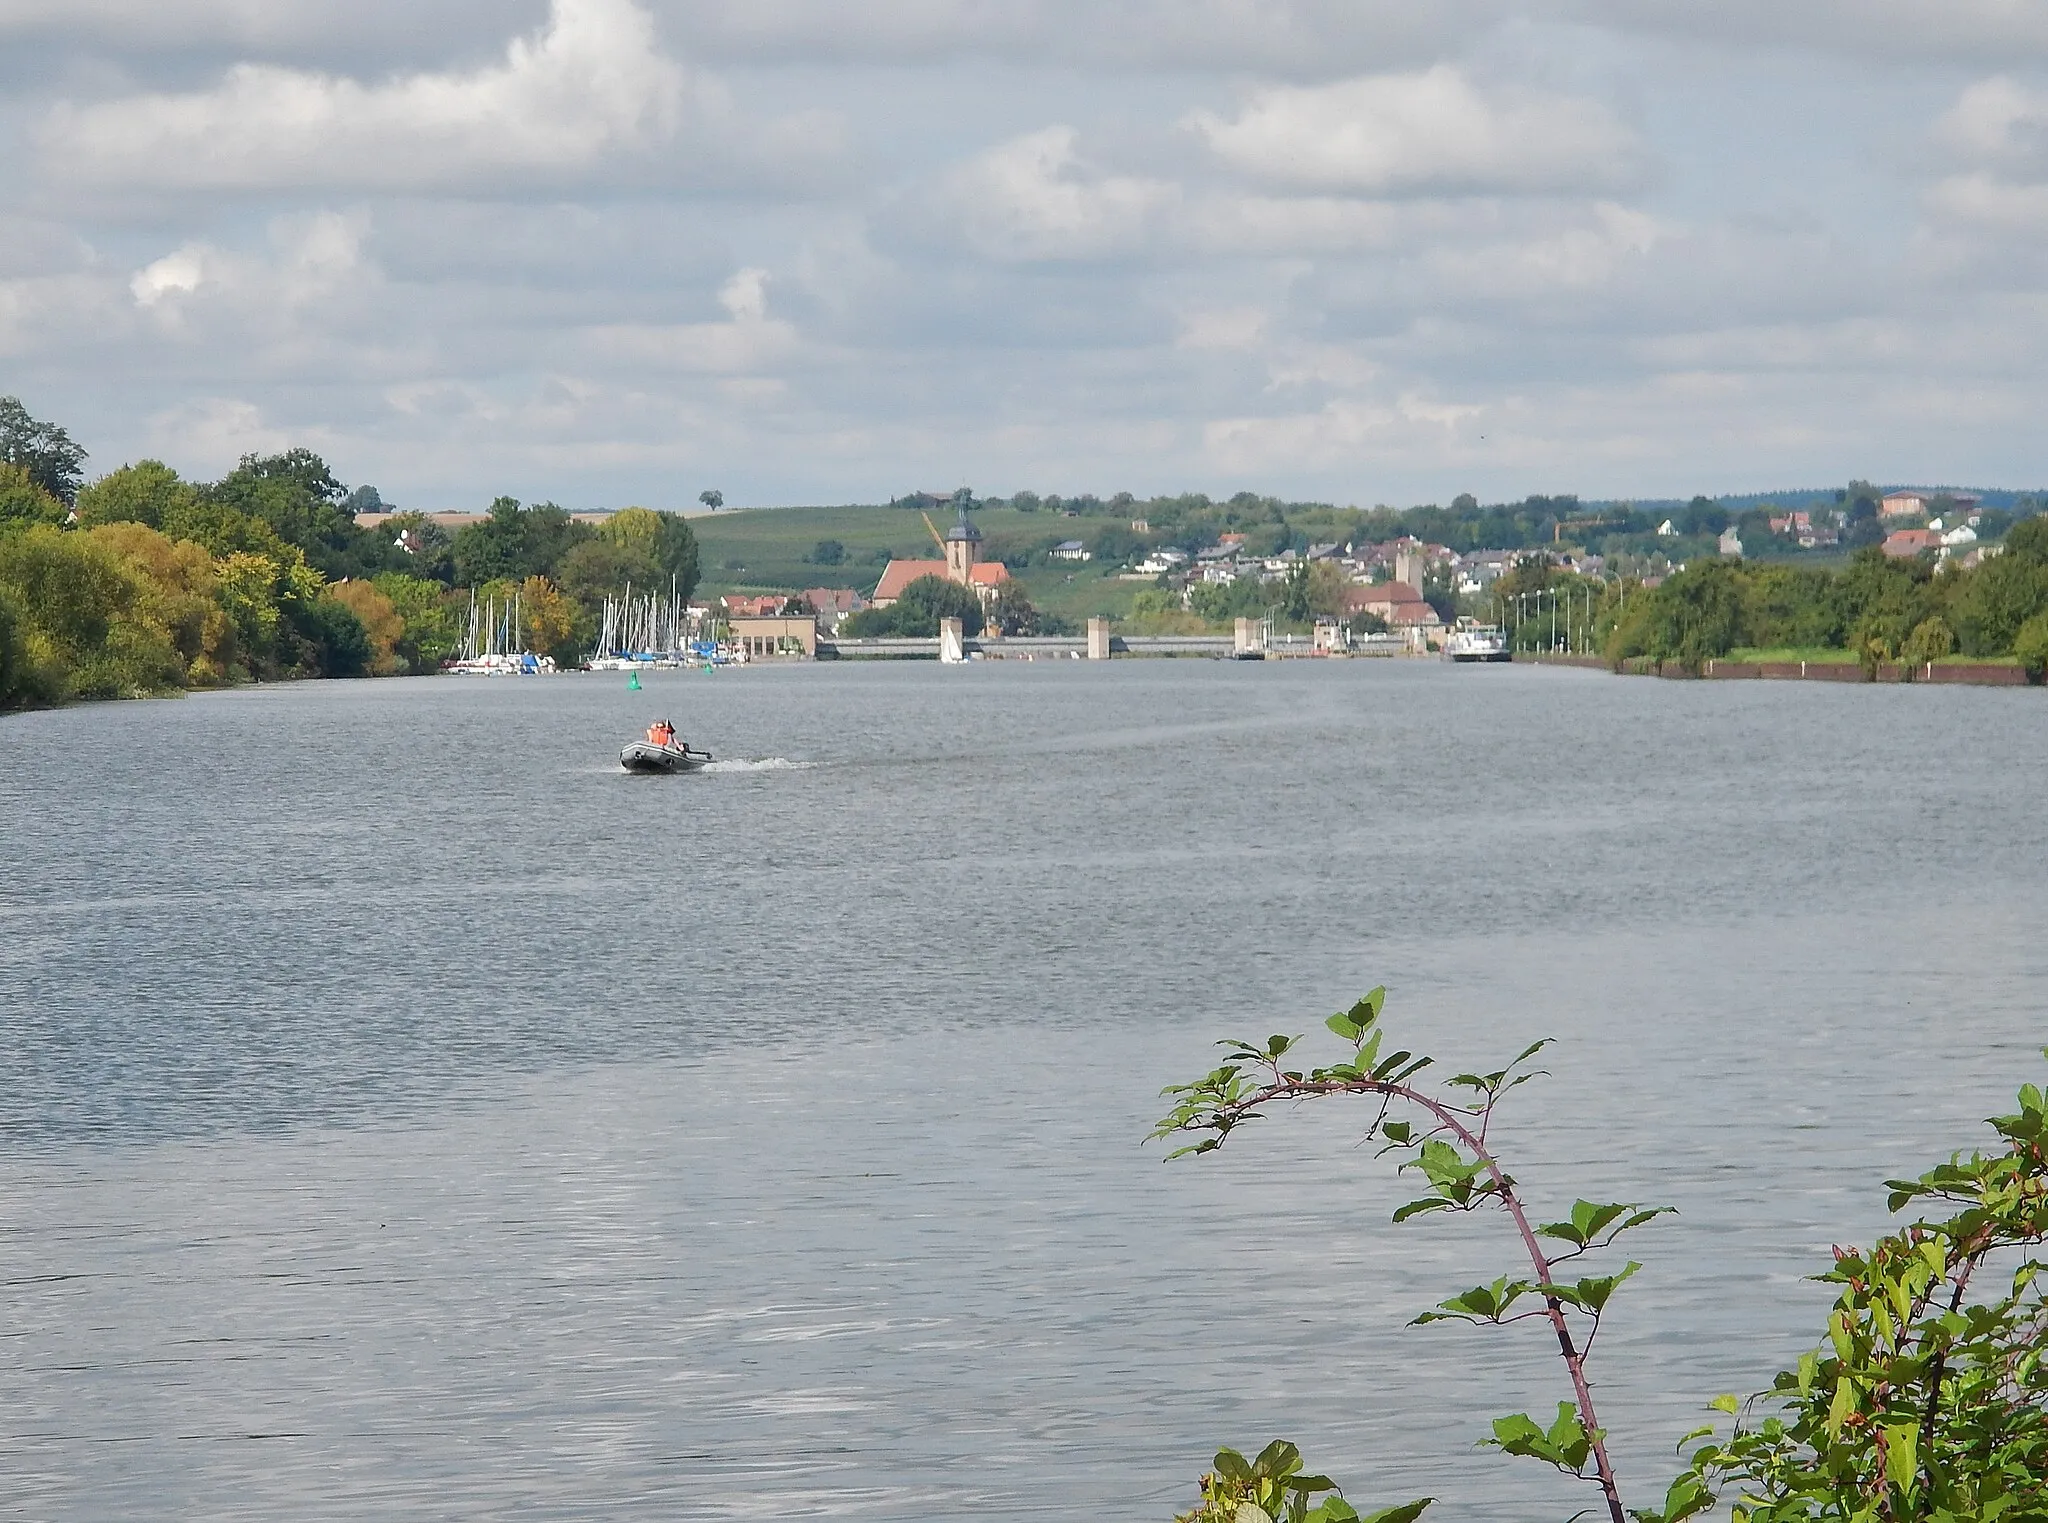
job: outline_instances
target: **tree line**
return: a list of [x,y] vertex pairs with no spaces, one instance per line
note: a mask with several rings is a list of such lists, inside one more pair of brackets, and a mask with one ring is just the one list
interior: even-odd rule
[[1584,578],[1552,560],[1531,556],[1498,582],[1489,595],[1492,614],[1506,624],[1516,649],[1598,651],[1614,664],[1640,659],[1698,672],[1706,662],[1740,651],[1804,651],[1852,655],[1869,669],[1888,662],[1914,667],[1953,656],[1989,661],[2016,661],[2038,680],[2048,669],[2048,516],[2024,518],[2007,533],[2000,551],[1971,568],[1927,554],[1897,558],[1874,546],[1858,550],[1839,568],[1717,557],[1698,558],[1657,582]]
[[472,594],[506,600],[517,589],[526,646],[566,664],[588,653],[603,597],[632,585],[691,594],[698,580],[698,546],[681,517],[633,507],[588,525],[557,505],[499,497],[477,522],[452,535],[422,513],[399,513],[365,529],[356,516],[384,506],[373,488],[346,489],[317,454],[303,449],[247,457],[217,482],[188,481],[162,462],[144,460],[87,482],[84,452],[61,427],[35,420],[16,398],[0,397],[0,709],[285,678],[390,675],[433,671],[460,650]]

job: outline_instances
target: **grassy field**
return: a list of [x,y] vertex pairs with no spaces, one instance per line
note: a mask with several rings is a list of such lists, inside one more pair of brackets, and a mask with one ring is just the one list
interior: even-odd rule
[[[714,596],[728,591],[833,586],[871,590],[888,558],[937,558],[939,553],[917,512],[880,505],[746,510],[694,516],[689,520],[699,542],[703,593]],[[1055,542],[1087,533],[1098,524],[1046,514],[999,509],[975,513],[974,520],[992,548]],[[846,556],[838,565],[820,564],[808,559],[820,541],[837,540]]]

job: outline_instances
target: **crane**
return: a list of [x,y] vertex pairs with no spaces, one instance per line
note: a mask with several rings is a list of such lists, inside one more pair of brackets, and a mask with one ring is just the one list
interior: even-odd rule
[[946,552],[946,543],[943,537],[934,524],[928,513],[920,509],[920,515],[928,531],[940,550],[943,558]]

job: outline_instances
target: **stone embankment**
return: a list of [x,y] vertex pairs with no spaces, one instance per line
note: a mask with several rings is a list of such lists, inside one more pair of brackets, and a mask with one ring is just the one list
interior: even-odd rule
[[[2022,667],[1996,663],[1942,662],[1906,665],[1890,662],[1879,664],[1873,671],[1856,662],[1743,662],[1710,659],[1696,676],[1671,662],[1662,665],[1640,658],[1623,662],[1621,674],[1702,680],[1785,680],[1800,681],[1920,683],[2007,686],[2026,686],[2030,680]],[[1517,652],[1515,662],[1609,670],[1610,662],[1598,656]]]

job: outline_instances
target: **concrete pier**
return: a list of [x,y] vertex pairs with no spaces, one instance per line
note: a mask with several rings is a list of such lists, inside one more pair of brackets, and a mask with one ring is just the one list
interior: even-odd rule
[[1108,660],[1111,656],[1111,645],[1110,622],[1106,617],[1090,617],[1087,622],[1087,644],[1086,655],[1088,660]]

